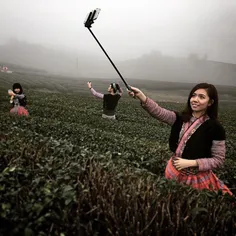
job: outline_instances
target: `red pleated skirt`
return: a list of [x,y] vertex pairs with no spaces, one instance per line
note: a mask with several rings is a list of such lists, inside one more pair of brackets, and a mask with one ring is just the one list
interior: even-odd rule
[[165,177],[168,179],[172,179],[177,181],[177,182],[185,184],[197,189],[201,190],[206,189],[213,191],[223,190],[222,191],[223,193],[227,193],[231,195],[233,195],[232,193],[224,183],[216,177],[216,176],[211,170],[207,171],[199,171],[199,172],[195,174],[187,173],[183,171],[179,171],[174,167],[172,161],[172,157],[168,162],[168,163],[165,170]]

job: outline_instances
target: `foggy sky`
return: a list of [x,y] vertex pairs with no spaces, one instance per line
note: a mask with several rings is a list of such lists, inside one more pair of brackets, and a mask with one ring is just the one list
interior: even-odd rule
[[158,50],[165,54],[175,56],[185,56],[192,52],[196,52],[202,55],[207,53],[209,59],[226,62],[236,63],[236,27],[234,27],[236,20],[236,0],[230,0],[130,0],[51,0],[0,0],[1,5],[0,10],[0,44],[4,43],[10,38],[15,38],[33,43],[38,43],[52,47],[62,48],[66,47],[75,50],[92,52],[98,55],[104,54],[83,24],[85,18],[88,12],[96,8],[101,8],[100,14],[92,28],[93,31],[110,55],[115,59],[124,60],[137,57],[152,50]]

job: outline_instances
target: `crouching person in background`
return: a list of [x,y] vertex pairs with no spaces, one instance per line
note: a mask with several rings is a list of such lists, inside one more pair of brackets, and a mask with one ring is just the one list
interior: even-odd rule
[[9,96],[11,96],[10,101],[11,105],[12,103],[12,109],[11,107],[10,113],[14,115],[24,116],[28,116],[29,114],[27,108],[26,110],[27,100],[25,94],[24,95],[22,87],[19,83],[15,83],[14,85],[13,83],[13,89],[8,91]]

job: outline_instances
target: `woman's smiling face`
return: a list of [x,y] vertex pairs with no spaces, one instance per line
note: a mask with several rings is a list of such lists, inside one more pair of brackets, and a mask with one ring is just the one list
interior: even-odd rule
[[206,89],[197,89],[193,94],[190,100],[190,104],[191,108],[194,113],[202,113],[202,114],[206,113],[207,108],[212,105],[212,102],[209,97]]

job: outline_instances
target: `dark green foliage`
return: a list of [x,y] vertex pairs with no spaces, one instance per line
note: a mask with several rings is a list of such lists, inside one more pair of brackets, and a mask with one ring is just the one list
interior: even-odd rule
[[[9,102],[6,92],[7,88],[4,84],[0,90],[1,105],[0,116],[1,131],[0,141],[0,235],[46,235],[123,235],[235,235],[236,231],[235,218],[235,199],[227,195],[205,191],[198,191],[171,181],[166,180],[163,176],[166,163],[171,155],[167,145],[170,128],[150,117],[140,106],[138,102],[124,96],[120,102],[117,113],[118,121],[112,121],[101,119],[102,103],[88,95],[72,94],[48,93],[33,91],[28,91],[30,118],[13,117],[9,115]],[[234,124],[236,118],[235,107],[227,106],[220,109],[220,117],[226,129],[227,139],[227,153],[225,165],[215,173],[232,189],[236,188],[235,140],[236,128]],[[169,103],[160,103],[163,107],[179,110],[183,108],[183,104]]]

